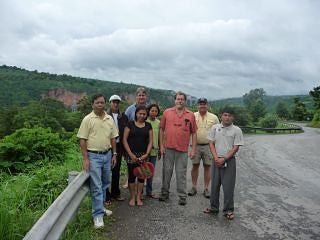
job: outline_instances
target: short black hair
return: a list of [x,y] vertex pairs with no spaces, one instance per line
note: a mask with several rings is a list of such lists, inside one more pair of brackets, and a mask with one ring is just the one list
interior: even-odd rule
[[225,107],[221,110],[221,114],[226,113],[230,113],[228,114],[234,115],[235,113],[234,109],[230,107]]
[[147,108],[147,112],[149,117],[149,113],[152,107],[156,107],[158,111],[157,118],[160,114],[160,109],[158,105],[159,104],[150,104]]
[[103,97],[105,102],[106,102],[106,99],[104,95],[99,93],[100,94],[96,94],[92,96],[91,104],[92,103],[93,104],[95,100],[101,97]]
[[135,111],[135,121],[137,121],[137,115],[136,117],[137,112],[139,112],[141,110],[145,110],[148,116],[148,111],[146,106],[140,105],[142,106],[138,106]]

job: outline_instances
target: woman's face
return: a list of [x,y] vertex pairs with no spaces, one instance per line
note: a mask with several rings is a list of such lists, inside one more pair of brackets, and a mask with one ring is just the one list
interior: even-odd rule
[[152,118],[156,118],[158,114],[158,110],[157,107],[152,107],[149,112],[149,116]]
[[142,122],[144,122],[146,119],[147,115],[147,111],[145,110],[139,110],[136,114],[137,121]]

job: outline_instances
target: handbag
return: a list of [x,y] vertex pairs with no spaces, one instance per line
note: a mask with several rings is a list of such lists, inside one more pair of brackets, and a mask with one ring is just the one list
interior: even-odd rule
[[142,179],[147,179],[153,176],[154,176],[154,165],[150,162],[144,162],[140,164],[138,164],[140,165],[133,169],[133,173],[137,178]]

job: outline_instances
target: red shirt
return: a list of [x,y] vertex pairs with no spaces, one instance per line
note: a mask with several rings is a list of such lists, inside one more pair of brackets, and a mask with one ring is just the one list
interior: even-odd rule
[[164,111],[163,117],[161,118],[160,127],[165,133],[165,147],[170,149],[174,149],[178,151],[184,152],[188,152],[189,141],[190,139],[190,135],[196,133],[197,129],[194,113],[186,108],[182,115],[178,116],[177,112],[175,107],[168,109]]

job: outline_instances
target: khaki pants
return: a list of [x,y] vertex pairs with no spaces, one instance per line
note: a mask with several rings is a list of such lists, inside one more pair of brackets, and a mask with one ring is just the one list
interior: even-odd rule
[[163,161],[162,185],[162,187],[161,192],[163,196],[168,196],[169,194],[170,184],[172,176],[174,165],[175,167],[176,176],[177,188],[178,196],[181,198],[185,198],[187,197],[186,186],[186,178],[188,159],[188,154],[187,152],[183,152],[177,151],[173,149],[166,149],[166,150]]

